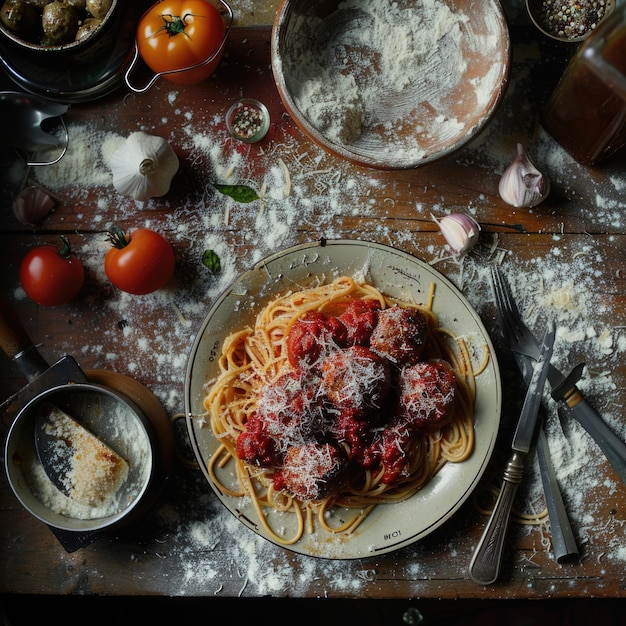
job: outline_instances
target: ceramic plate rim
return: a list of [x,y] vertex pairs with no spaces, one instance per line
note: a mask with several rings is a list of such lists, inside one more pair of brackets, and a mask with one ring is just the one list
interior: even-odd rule
[[[484,472],[493,452],[499,429],[502,398],[501,382],[497,358],[493,344],[479,316],[457,287],[436,270],[413,255],[387,245],[363,240],[333,239],[293,246],[265,258],[240,275],[211,306],[195,338],[188,361],[185,383],[185,413],[188,432],[196,460],[213,491],[224,505],[239,521],[259,535],[278,545],[300,554],[333,559],[353,559],[391,552],[421,540],[451,518],[468,499]],[[362,526],[348,540],[326,533],[323,537],[305,535],[297,544],[284,546],[265,533],[261,525],[255,523],[252,507],[244,499],[225,496],[215,485],[208,474],[207,464],[210,454],[205,448],[217,444],[209,426],[201,426],[203,412],[202,399],[206,385],[215,374],[219,338],[245,325],[246,321],[235,321],[234,311],[241,312],[245,307],[244,301],[254,303],[246,313],[249,319],[273,296],[286,291],[288,283],[326,275],[328,280],[340,274],[358,275],[361,271],[367,279],[371,273],[393,276],[397,284],[376,285],[384,291],[392,292],[411,288],[412,294],[426,289],[416,288],[423,273],[437,285],[433,308],[439,315],[437,300],[450,299],[457,304],[450,319],[472,324],[473,328],[456,329],[467,333],[474,332],[489,350],[490,360],[486,370],[477,379],[478,389],[475,414],[476,448],[471,458],[460,464],[448,464],[419,492],[403,503],[379,505]],[[230,311],[231,327],[214,328],[215,317],[226,310]],[[416,519],[414,513],[427,503],[431,512],[423,519]],[[249,289],[256,282],[262,287],[256,293]],[[448,488],[454,495],[442,494]],[[275,289],[279,282],[283,289]]]

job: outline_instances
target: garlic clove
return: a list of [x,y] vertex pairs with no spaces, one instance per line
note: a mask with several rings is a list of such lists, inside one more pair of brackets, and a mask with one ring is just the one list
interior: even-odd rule
[[169,191],[171,182],[179,167],[179,160],[169,143],[163,138],[138,131],[130,135],[111,155],[110,165],[113,175],[113,185],[118,192],[143,202],[155,197],[161,197]]
[[55,201],[47,192],[35,185],[24,188],[15,198],[12,206],[15,217],[23,224],[26,225],[34,226],[49,214],[55,207]]
[[538,205],[548,196],[550,189],[549,181],[543,175],[531,162],[522,145],[517,143],[518,155],[501,177],[499,184],[499,194],[505,202],[517,208],[524,207],[530,208]]
[[455,255],[462,257],[468,253],[474,246],[478,240],[481,228],[477,221],[468,215],[459,213],[453,213],[439,219],[434,216],[431,216],[438,225],[443,236]]

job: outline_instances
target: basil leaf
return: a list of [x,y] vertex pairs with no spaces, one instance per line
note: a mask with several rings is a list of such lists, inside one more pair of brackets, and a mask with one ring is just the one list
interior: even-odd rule
[[220,192],[228,196],[241,203],[249,203],[260,198],[257,193],[253,188],[246,185],[234,185],[218,184],[216,183],[212,185]]
[[210,272],[214,274],[218,272],[221,268],[221,264],[219,256],[212,250],[206,250],[203,254],[202,258],[202,262],[207,268]]

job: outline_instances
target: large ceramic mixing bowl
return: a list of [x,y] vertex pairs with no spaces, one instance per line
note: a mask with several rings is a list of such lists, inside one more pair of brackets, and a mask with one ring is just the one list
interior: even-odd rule
[[277,87],[287,111],[307,136],[332,153],[362,165],[384,169],[412,168],[447,156],[475,137],[491,119],[505,91],[510,63],[510,39],[503,11],[498,0],[399,0],[393,3],[378,0],[283,0],[274,23],[271,45],[272,66]]

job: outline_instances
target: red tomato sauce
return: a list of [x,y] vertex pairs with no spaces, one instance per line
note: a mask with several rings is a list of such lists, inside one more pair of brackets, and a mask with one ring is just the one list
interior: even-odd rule
[[430,331],[428,319],[421,311],[394,306],[383,310],[377,301],[353,300],[337,318],[309,311],[294,323],[286,339],[287,355],[292,369],[262,389],[254,414],[237,440],[237,453],[241,459],[258,466],[272,469],[274,488],[287,491],[304,500],[315,500],[339,491],[345,483],[367,470],[382,474],[382,483],[392,484],[403,477],[423,433],[435,430],[448,423],[454,414],[455,376],[449,364],[440,360],[422,360]]

